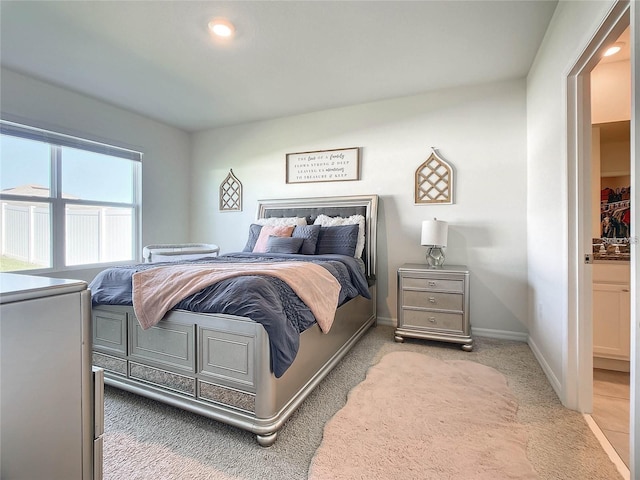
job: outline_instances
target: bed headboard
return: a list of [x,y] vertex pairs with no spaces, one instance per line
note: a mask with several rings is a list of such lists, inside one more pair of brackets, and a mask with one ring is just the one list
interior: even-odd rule
[[377,243],[377,217],[378,195],[368,195],[364,196],[350,196],[280,199],[270,200],[258,200],[257,218],[284,217],[307,217],[307,223],[312,224],[316,217],[321,214],[333,217],[338,216],[346,217],[357,214],[363,215],[365,219],[365,246],[362,258],[365,264],[367,276],[375,278],[377,257],[376,253]]

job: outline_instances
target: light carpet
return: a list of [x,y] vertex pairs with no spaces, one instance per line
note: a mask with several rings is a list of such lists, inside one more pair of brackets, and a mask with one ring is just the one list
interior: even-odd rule
[[463,360],[442,361],[419,353],[407,352],[394,352],[385,355],[379,363],[369,369],[365,380],[351,391],[346,404],[325,427],[322,443],[312,461],[309,478],[314,480],[329,479],[390,479],[401,475],[405,479],[538,479],[526,456],[527,436],[525,428],[516,420],[518,404],[503,375],[493,368]]
[[[522,342],[475,337],[473,352],[463,352],[458,345],[408,339],[403,343],[393,342],[394,328],[381,325],[369,331],[303,403],[283,427],[275,444],[268,448],[261,448],[252,434],[188,412],[111,387],[105,387],[104,480],[170,480],[197,479],[242,480],[265,479],[306,480],[312,460],[322,441],[325,425],[346,405],[348,393],[364,380],[369,369],[391,352],[413,352],[446,362],[464,360],[493,368],[505,376],[518,403],[517,420],[528,432],[527,456],[541,480],[612,480],[621,478],[580,414],[562,406],[527,344]],[[395,416],[403,407],[404,400],[387,413]],[[405,479],[405,470],[401,469],[390,478]],[[414,447],[395,445],[396,453]],[[486,442],[486,434],[477,438],[478,443]],[[416,380],[404,378],[406,384],[416,384]]]

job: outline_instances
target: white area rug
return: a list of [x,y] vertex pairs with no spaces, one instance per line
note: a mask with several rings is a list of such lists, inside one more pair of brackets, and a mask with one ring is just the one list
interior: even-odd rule
[[370,368],[364,381],[350,391],[347,403],[325,426],[322,442],[313,459],[309,472],[309,479],[466,479],[533,479],[538,478],[526,456],[527,433],[516,419],[518,405],[503,375],[494,369],[477,363],[463,360],[443,361],[415,352],[393,352],[384,356],[378,364]]

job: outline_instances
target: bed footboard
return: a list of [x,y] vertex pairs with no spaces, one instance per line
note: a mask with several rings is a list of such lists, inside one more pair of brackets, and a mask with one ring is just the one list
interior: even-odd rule
[[299,352],[294,362],[280,379],[271,373],[268,334],[262,326],[249,318],[217,314],[200,314],[183,311],[172,311],[157,325],[145,331],[141,329],[131,306],[98,306],[93,308],[93,364],[105,369],[105,383],[150,398],[256,433],[259,445],[270,446],[275,442],[278,430],[313,389],[331,370],[375,321],[375,287],[371,287],[372,301],[359,296],[339,308],[331,331],[324,335],[316,324],[302,334]]

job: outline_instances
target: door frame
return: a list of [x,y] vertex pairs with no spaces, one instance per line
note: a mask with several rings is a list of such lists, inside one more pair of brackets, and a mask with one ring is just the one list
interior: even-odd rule
[[631,234],[633,241],[631,248],[631,277],[630,281],[631,299],[631,318],[634,319],[631,326],[630,424],[630,470],[632,475],[636,476],[640,470],[639,464],[640,460],[635,454],[640,447],[640,397],[637,393],[640,380],[640,326],[638,317],[640,313],[640,285],[638,281],[638,276],[640,272],[640,256],[637,251],[638,245],[638,230],[640,226],[640,194],[637,190],[640,185],[640,171],[637,166],[640,159],[640,143],[638,139],[638,131],[640,127],[638,123],[638,112],[640,112],[640,95],[638,95],[640,80],[638,73],[640,65],[640,7],[637,1],[633,1],[630,8],[631,35],[630,39],[631,45],[631,179],[633,187],[631,213],[632,217]]
[[[592,311],[592,265],[585,263],[585,254],[591,253],[591,102],[590,73],[597,64],[608,43],[618,38],[625,28],[633,22],[638,13],[628,0],[619,0],[612,8],[567,76],[568,222],[568,274],[569,278],[567,347],[564,360],[564,396],[566,405],[584,413],[591,413],[593,405],[593,334]],[[634,456],[635,416],[634,403],[638,401],[635,391],[636,364],[635,329],[632,324],[631,354],[630,425],[630,470],[633,478],[635,460]],[[632,191],[635,195],[632,210],[633,224],[637,224],[633,209],[638,209],[634,165],[634,108],[632,108],[631,130],[631,181]],[[637,297],[634,292],[635,272],[633,265],[636,258],[635,245],[631,247],[631,312],[634,319]],[[632,77],[632,107],[634,101],[635,83]],[[633,77],[634,49],[632,45],[631,56]],[[632,44],[635,33],[632,26]],[[635,236],[633,227],[631,237]]]

